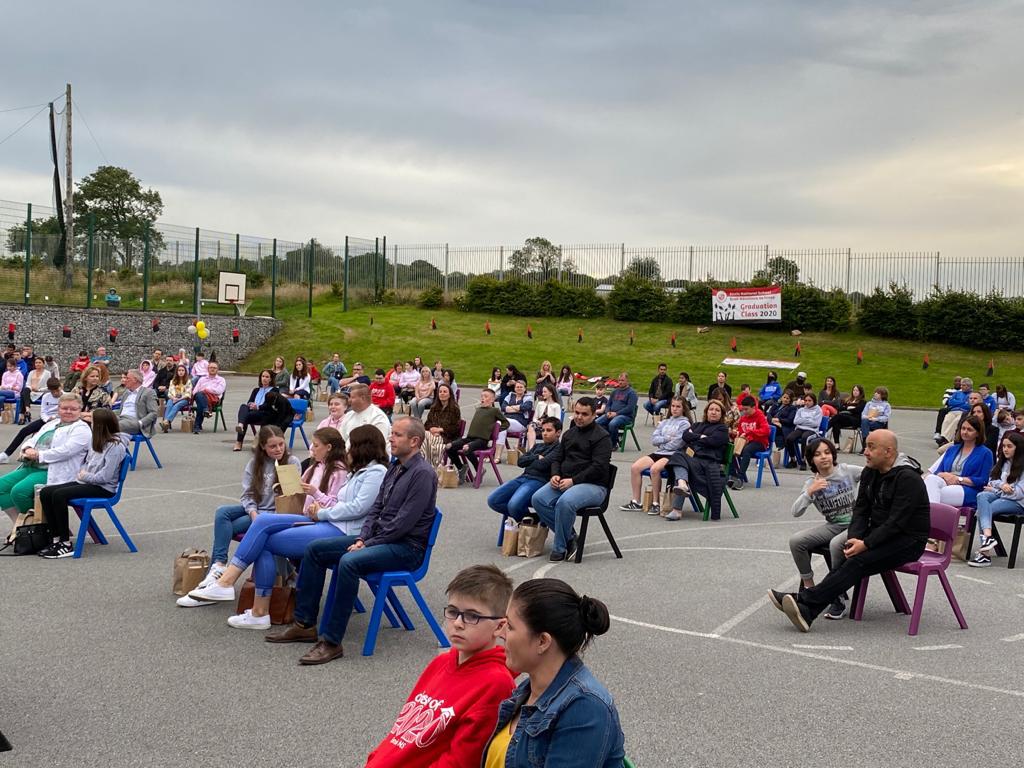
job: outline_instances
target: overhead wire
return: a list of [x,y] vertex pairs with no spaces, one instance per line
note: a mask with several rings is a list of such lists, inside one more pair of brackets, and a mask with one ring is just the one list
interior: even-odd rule
[[49,104],[45,104],[27,120],[11,133],[6,136],[2,139],[0,139],[0,145],[3,145],[7,141],[12,138],[48,108]]
[[78,102],[72,97],[72,103],[82,120],[89,134],[103,159],[105,163],[110,164],[104,152],[98,142],[90,127]]
[[21,107],[17,107],[11,108],[0,109],[0,113],[4,113],[24,110],[42,107],[47,106],[47,104],[35,104]]

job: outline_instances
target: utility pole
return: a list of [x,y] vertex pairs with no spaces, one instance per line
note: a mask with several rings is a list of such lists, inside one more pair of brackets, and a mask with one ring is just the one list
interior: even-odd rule
[[65,210],[66,245],[64,268],[64,285],[65,289],[72,287],[74,268],[73,259],[75,248],[73,214],[74,214],[73,195],[72,150],[72,108],[71,83],[66,83],[66,190],[64,205]]

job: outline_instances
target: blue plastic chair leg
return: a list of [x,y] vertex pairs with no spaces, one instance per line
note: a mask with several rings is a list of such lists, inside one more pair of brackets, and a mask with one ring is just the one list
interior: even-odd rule
[[[154,461],[157,468],[162,470],[162,465],[157,455],[150,439],[145,437],[145,443]],[[134,468],[134,462],[133,465]]]
[[499,528],[496,547],[500,548],[502,547],[504,538],[505,523],[508,518],[508,515],[502,515],[502,519]]
[[390,606],[394,611],[403,627],[406,631],[415,631],[415,626],[398,597],[393,588],[389,588],[386,595],[387,599],[385,606],[385,611]]
[[375,598],[362,651],[362,656],[372,656],[375,646],[377,637],[380,627],[380,621],[386,601],[386,592],[387,588],[384,582],[382,581]]
[[107,505],[106,510],[112,522],[125,542],[130,552],[134,553],[138,551],[136,546],[129,536],[118,518],[111,507]]
[[409,590],[424,616],[425,619],[437,638],[440,646],[446,648],[450,648],[450,642],[440,626],[433,616],[422,595],[415,583],[409,583]]

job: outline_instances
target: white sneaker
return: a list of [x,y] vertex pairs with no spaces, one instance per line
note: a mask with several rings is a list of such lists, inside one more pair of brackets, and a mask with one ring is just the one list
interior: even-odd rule
[[219,601],[235,601],[235,592],[233,587],[222,587],[215,581],[204,587],[198,587],[190,592],[188,596],[194,599],[199,600],[218,602]]
[[216,582],[223,573],[225,569],[220,566],[211,566],[211,567],[208,573],[201,582],[197,585],[196,589],[204,588]]
[[0,452],[0,464],[5,464],[9,462],[10,458],[5,452]]
[[196,600],[186,595],[177,599],[176,604],[180,607],[188,608],[214,605],[214,602]]
[[259,617],[253,616],[251,610],[247,609],[241,614],[229,616],[227,622],[232,628],[262,630],[268,630],[271,626],[270,615]]

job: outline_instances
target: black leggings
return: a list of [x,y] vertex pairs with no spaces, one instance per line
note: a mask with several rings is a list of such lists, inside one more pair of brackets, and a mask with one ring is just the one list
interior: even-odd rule
[[236,441],[240,446],[244,441],[244,437],[250,426],[260,426],[273,423],[271,414],[263,411],[250,409],[247,404],[239,405],[238,416],[236,424],[242,425],[242,430],[238,431],[236,425]]
[[80,498],[110,498],[115,494],[99,486],[74,482],[70,482],[57,485],[49,485],[40,490],[40,499],[45,519],[51,530],[52,534],[62,541],[69,541],[71,537],[69,525],[69,511],[68,502],[73,499]]
[[4,452],[10,457],[27,437],[38,432],[45,423],[43,419],[38,419],[29,423],[20,430],[5,450]]
[[[475,465],[475,459],[472,455],[474,451],[483,450],[487,448],[489,440],[475,438],[460,438],[452,442],[450,447],[447,452],[448,458],[455,467],[461,469],[465,459],[469,459],[470,463]],[[462,451],[463,447],[467,448],[464,453]]]

